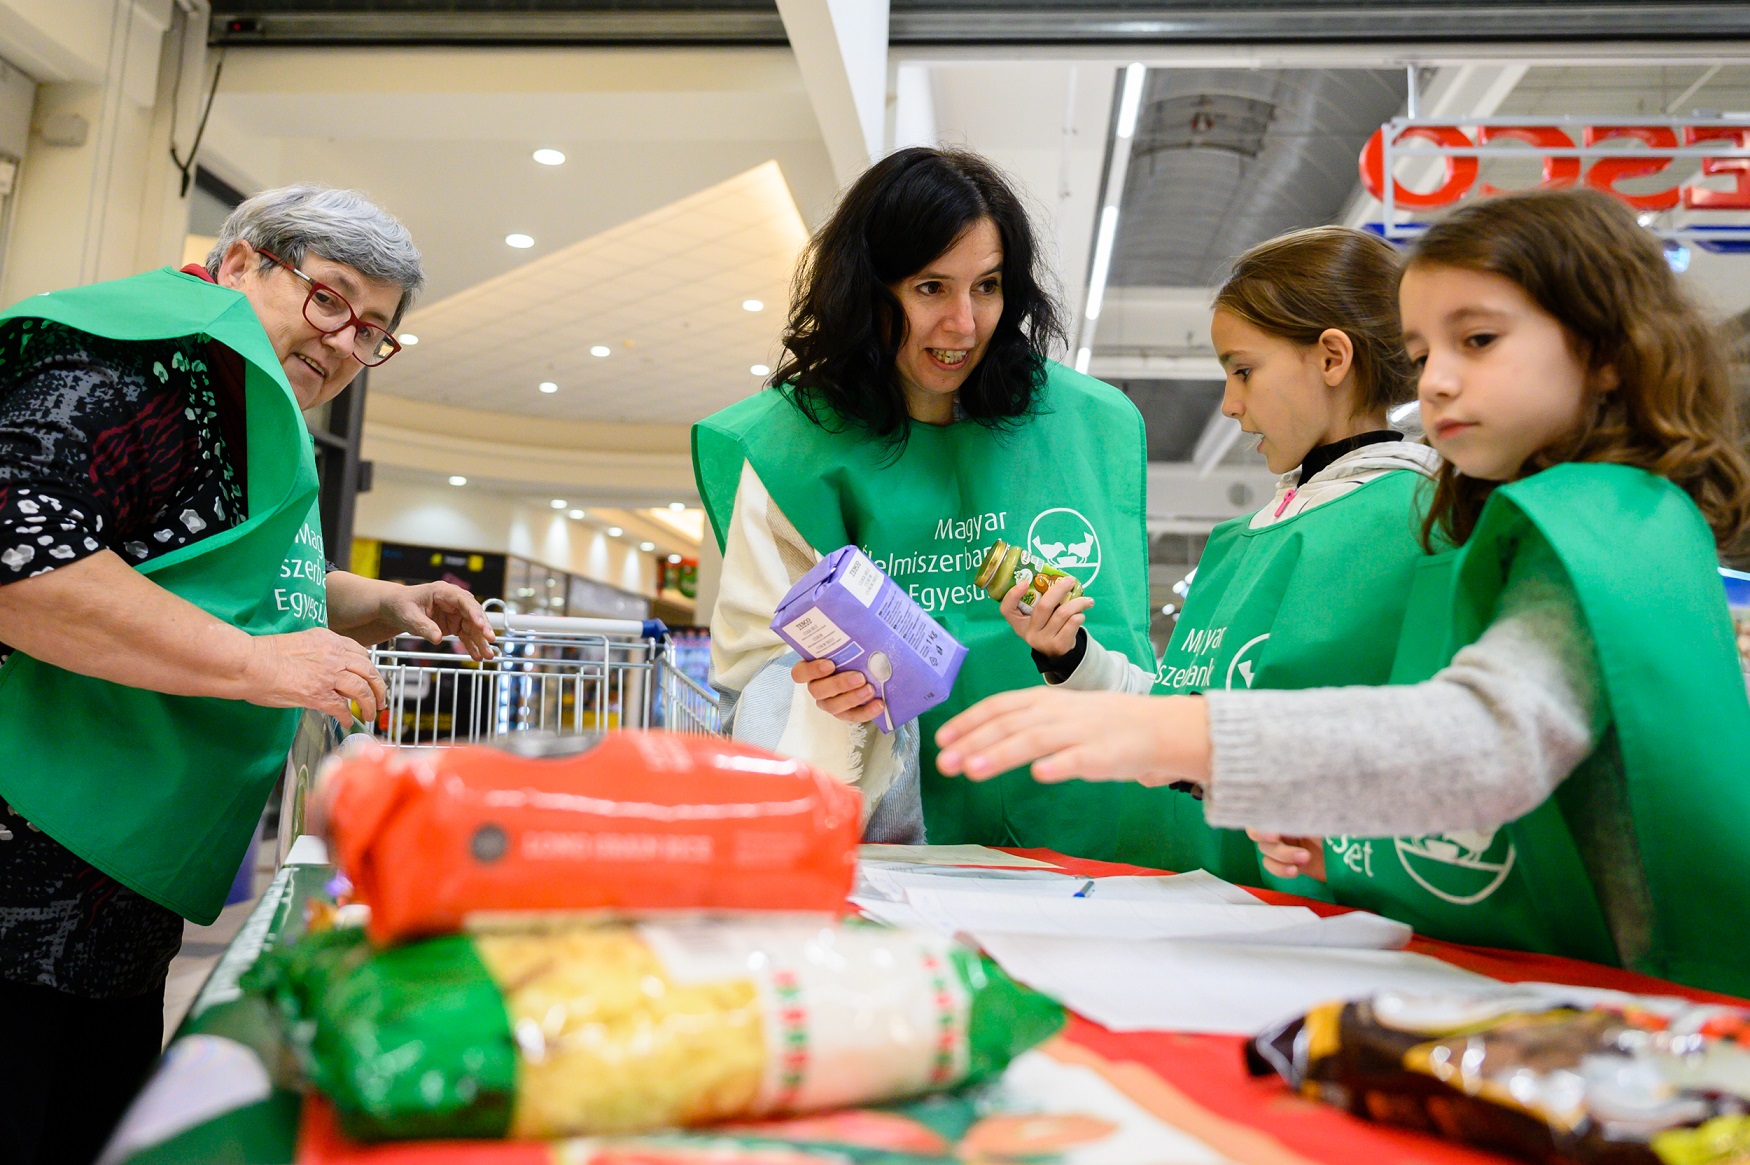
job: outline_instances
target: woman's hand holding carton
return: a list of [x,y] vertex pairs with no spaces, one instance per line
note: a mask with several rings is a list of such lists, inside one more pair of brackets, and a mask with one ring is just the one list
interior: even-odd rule
[[798,661],[792,669],[792,677],[797,684],[805,685],[819,708],[838,719],[852,723],[867,723],[883,715],[884,706],[863,674],[854,670],[836,671],[832,660],[824,659]]

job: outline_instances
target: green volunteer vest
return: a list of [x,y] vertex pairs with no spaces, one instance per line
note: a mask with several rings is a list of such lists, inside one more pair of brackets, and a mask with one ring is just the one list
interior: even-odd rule
[[824,553],[855,543],[969,650],[951,697],[922,718],[922,799],[929,842],[1047,847],[1078,856],[1159,864],[1149,824],[1171,792],[1105,783],[1037,784],[1021,769],[982,783],[938,774],[934,733],[947,719],[989,695],[1042,683],[1026,645],[972,580],[983,549],[997,539],[1021,545],[1076,576],[1096,602],[1086,625],[1090,634],[1139,663],[1153,663],[1147,636],[1148,586],[1145,519],[1146,449],[1142,419],[1128,399],[1112,387],[1053,363],[1035,415],[1005,432],[965,420],[944,427],[913,423],[904,451],[896,459],[890,443],[854,427],[833,433],[807,420],[784,390],[768,389],[716,414],[693,428],[693,449],[699,490],[721,545],[744,464],[750,463],[778,506],[814,548]]
[[[163,695],[82,676],[14,652],[0,671],[0,797],[53,839],[124,885],[200,924],[216,919],[289,747],[300,712],[226,700]],[[257,635],[294,632],[325,623],[323,566],[315,470],[308,431],[267,336],[243,295],[167,268],[130,278],[30,298],[0,314],[0,369],[28,352],[35,320],[47,320],[117,341],[170,340],[199,334],[241,354],[246,372],[248,511],[243,523],[137,567],[154,582],[226,622]]]
[[[1224,523],[1213,530],[1157,677],[1157,692],[1183,695],[1208,689],[1294,689],[1351,684],[1383,684],[1389,677],[1416,563],[1427,557],[1421,545],[1418,495],[1428,478],[1407,469],[1384,474],[1337,499],[1260,529],[1249,528],[1250,515]],[[1217,830],[1205,824],[1201,800],[1175,793],[1165,831],[1169,869],[1204,869],[1243,885],[1268,885],[1310,896],[1323,896],[1324,888],[1312,878],[1276,879],[1263,872],[1256,845],[1240,830]]]
[[[1690,498],[1667,480],[1633,467],[1570,462],[1497,489],[1465,547],[1425,560],[1415,580],[1392,682],[1427,680],[1481,634],[1493,616],[1515,556],[1528,539],[1544,538],[1565,569],[1595,645],[1609,721],[1602,744],[1542,806],[1500,829],[1401,838],[1332,840],[1355,860],[1327,864],[1335,899],[1396,917],[1428,935],[1453,941],[1579,957],[1738,996],[1750,994],[1750,887],[1741,870],[1750,842],[1750,714],[1710,532]],[[1643,933],[1634,950],[1618,951],[1595,874],[1637,869]],[[1602,812],[1627,816],[1638,853],[1588,853],[1588,822]]]

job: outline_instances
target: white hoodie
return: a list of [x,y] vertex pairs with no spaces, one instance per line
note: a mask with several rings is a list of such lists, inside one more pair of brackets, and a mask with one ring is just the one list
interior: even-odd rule
[[[1252,529],[1263,528],[1333,501],[1390,472],[1407,470],[1432,478],[1441,463],[1437,451],[1419,441],[1399,440],[1371,443],[1341,455],[1302,486],[1299,467],[1279,477],[1272,500],[1253,515],[1248,525]],[[1106,650],[1090,636],[1082,662],[1060,685],[1073,690],[1118,691],[1146,695],[1154,688],[1155,674],[1142,669],[1120,654]]]

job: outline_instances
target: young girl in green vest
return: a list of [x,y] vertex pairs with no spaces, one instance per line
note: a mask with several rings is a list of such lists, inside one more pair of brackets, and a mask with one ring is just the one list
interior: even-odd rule
[[996,697],[946,725],[940,734],[942,770],[974,776],[1032,761],[1035,778],[1198,783],[1210,824],[1259,829],[1278,860],[1315,857],[1275,839],[1283,834],[1327,837],[1343,861],[1326,867],[1335,898],[1385,911],[1439,938],[1582,957],[1720,991],[1750,995],[1750,884],[1740,872],[1750,836],[1750,711],[1717,570],[1717,552],[1750,528],[1750,466],[1739,444],[1724,358],[1716,336],[1681,292],[1658,244],[1621,204],[1593,191],[1504,196],[1463,207],[1430,229],[1413,251],[1399,289],[1406,346],[1417,365],[1424,424],[1443,458],[1425,534],[1457,545],[1418,566],[1390,686],[1235,692],[1155,699],[1108,693],[1022,692]]
[[[1424,555],[1416,504],[1439,461],[1432,448],[1390,429],[1387,413],[1415,396],[1414,373],[1403,347],[1397,307],[1398,251],[1376,235],[1340,227],[1321,227],[1283,235],[1245,252],[1216,296],[1210,335],[1227,377],[1221,411],[1240,425],[1279,478],[1274,496],[1257,513],[1217,526],[1197,567],[1195,582],[1158,671],[1146,671],[1105,648],[1081,626],[1093,598],[1069,598],[1070,580],[1061,580],[1024,616],[1018,604],[1024,588],[1014,588],[1001,605],[1004,615],[1028,644],[1046,681],[1072,690],[1189,693],[1209,689],[1283,688],[1382,683],[1388,678],[1413,570]],[[1233,881],[1257,884],[1261,877],[1256,846],[1241,831],[1210,829],[1197,800],[1183,793],[1165,803],[1163,863],[1174,870],[1205,868]],[[1317,884],[1293,887],[1316,894]]]

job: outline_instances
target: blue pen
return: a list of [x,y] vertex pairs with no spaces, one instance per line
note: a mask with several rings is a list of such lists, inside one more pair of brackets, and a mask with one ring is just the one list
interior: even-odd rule
[[1090,897],[1096,883],[1092,879],[1086,881],[1072,896],[1078,898]]

